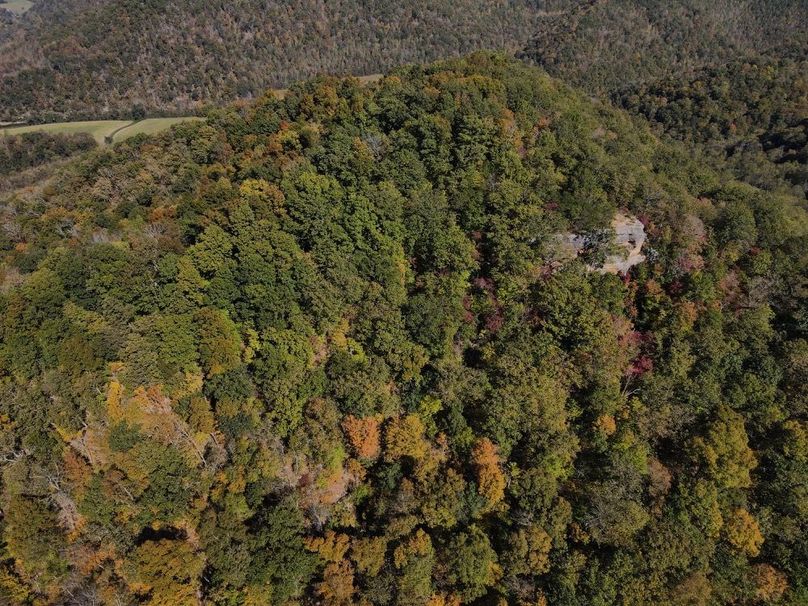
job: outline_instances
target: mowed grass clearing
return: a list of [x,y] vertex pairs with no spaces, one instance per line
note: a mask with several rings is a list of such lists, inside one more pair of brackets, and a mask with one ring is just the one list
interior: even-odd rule
[[114,141],[118,142],[139,134],[144,134],[149,135],[161,132],[176,124],[189,121],[197,121],[204,120],[204,118],[194,117],[178,117],[173,118],[156,118],[146,119],[132,124],[122,129],[115,134]]
[[0,7],[18,15],[23,14],[31,8],[34,3],[29,0],[10,0],[4,3],[0,3]]
[[122,120],[103,120],[101,121],[84,121],[42,124],[30,125],[6,128],[2,129],[2,133],[11,135],[32,132],[41,132],[67,134],[84,133],[88,133],[92,135],[99,144],[103,144],[106,137],[119,129],[129,125],[132,121]]
[[154,134],[167,129],[171,126],[178,123],[191,120],[199,120],[203,118],[191,117],[180,117],[178,118],[152,118],[134,122],[130,120],[117,120],[83,121],[31,125],[11,127],[0,129],[0,134],[20,134],[30,132],[41,132],[70,134],[75,133],[90,133],[100,145],[105,144],[106,138],[111,136],[114,143],[139,134]]

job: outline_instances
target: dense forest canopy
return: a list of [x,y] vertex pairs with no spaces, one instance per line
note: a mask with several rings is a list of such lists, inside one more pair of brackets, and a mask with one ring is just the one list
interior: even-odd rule
[[201,105],[260,95],[270,87],[286,87],[292,82],[322,73],[360,75],[377,73],[403,63],[428,61],[487,48],[518,50],[532,37],[544,18],[544,8],[570,4],[570,0],[492,2],[485,0],[405,0],[377,2],[301,0],[39,0],[20,22],[7,42],[0,44],[0,119],[49,119],[60,117],[127,116],[134,104],[143,104],[149,111],[172,110],[184,113]]
[[[4,199],[0,301],[0,445],[2,457],[0,596],[13,604],[285,605],[804,604],[808,599],[808,396],[803,385],[808,369],[808,222],[804,197],[756,188],[700,161],[683,145],[664,142],[629,116],[511,58],[487,53],[425,66],[404,67],[365,87],[354,79],[320,78],[294,86],[282,100],[273,95],[210,112],[206,123],[187,123],[155,138],[138,137],[87,154],[45,185]],[[646,261],[624,276],[589,271],[608,244],[600,236],[617,211],[638,216],[647,230]],[[559,233],[590,234],[594,246],[579,259],[558,261]]]
[[55,133],[31,132],[17,135],[0,135],[0,179],[7,176],[85,151],[95,148],[96,142],[91,135],[84,133],[67,134]]
[[801,0],[514,0],[493,2],[485,0],[412,0],[361,2],[354,0],[37,0],[32,9],[7,24],[0,13],[0,120],[33,119],[39,121],[129,116],[134,105],[141,104],[150,112],[188,112],[206,104],[260,96],[268,87],[285,87],[295,81],[320,74],[368,75],[405,63],[430,61],[484,49],[508,50],[540,64],[554,75],[599,94],[667,76],[677,76],[742,57],[789,53],[804,54],[808,32],[808,4]]
[[600,95],[620,88],[666,77],[681,77],[708,66],[716,67],[740,58],[753,59],[763,56],[778,57],[785,56],[804,57],[808,30],[808,5],[802,0],[773,0],[751,1],[725,0],[581,0],[542,26],[520,55],[541,65],[553,75]]
[[623,89],[613,94],[614,103],[645,118],[661,132],[704,150],[707,156],[721,165],[728,165],[739,178],[766,189],[791,191],[797,195],[808,195],[808,58],[798,59],[763,59],[737,61],[718,67],[705,68],[690,76],[670,77]]

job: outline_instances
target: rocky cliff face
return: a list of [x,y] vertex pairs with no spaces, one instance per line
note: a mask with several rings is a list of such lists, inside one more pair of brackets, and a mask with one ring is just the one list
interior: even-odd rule
[[631,267],[644,261],[646,256],[642,254],[642,248],[646,240],[646,236],[643,224],[635,217],[618,212],[611,222],[611,226],[615,234],[615,244],[622,249],[620,253],[608,256],[600,271],[608,273],[626,273]]
[[[610,223],[611,233],[607,229],[604,235],[604,243],[609,242],[611,254],[607,254],[602,263],[589,266],[591,270],[606,273],[626,273],[632,267],[644,261],[646,256],[641,252],[646,238],[643,224],[635,217],[618,211]],[[598,245],[595,238],[579,234],[559,234],[560,249],[559,254],[560,261],[569,260],[580,255],[588,249]]]

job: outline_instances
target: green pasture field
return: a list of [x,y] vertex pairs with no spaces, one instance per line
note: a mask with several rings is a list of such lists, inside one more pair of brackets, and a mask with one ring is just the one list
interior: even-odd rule
[[169,128],[174,125],[182,122],[203,120],[203,118],[195,117],[176,117],[172,118],[155,118],[145,119],[127,126],[114,134],[114,141],[118,142],[139,134],[145,134],[149,135],[161,132]]
[[113,142],[121,141],[138,134],[154,134],[167,129],[173,125],[185,121],[202,119],[195,117],[179,117],[177,118],[151,118],[135,122],[128,120],[111,120],[70,122],[17,126],[0,129],[0,134],[20,134],[28,132],[67,133],[79,133],[83,132],[91,134],[99,144],[107,143],[107,138],[111,137]]
[[2,129],[2,133],[11,135],[32,132],[40,132],[70,134],[81,133],[88,133],[92,135],[99,144],[103,144],[106,137],[110,135],[118,129],[125,127],[131,123],[131,121],[121,120],[104,120],[100,121],[83,121],[30,125],[6,128]]
[[10,0],[6,2],[0,3],[0,8],[5,9],[15,14],[19,15],[24,13],[32,7],[33,3],[29,0]]

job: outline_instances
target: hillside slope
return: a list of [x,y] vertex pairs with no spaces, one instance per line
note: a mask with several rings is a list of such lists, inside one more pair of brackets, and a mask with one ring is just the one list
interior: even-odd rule
[[[499,55],[477,54],[466,59],[401,69],[363,88],[356,80],[322,79],[296,85],[282,100],[271,96],[212,112],[207,119],[89,153],[41,190],[14,195],[2,204],[0,316],[0,598],[13,604],[285,605],[608,604],[802,604],[808,599],[808,534],[804,532],[808,447],[804,380],[808,355],[808,216],[797,198],[763,192],[712,172],[612,108],[586,98],[540,72]],[[619,210],[641,218],[647,237],[644,260],[625,277],[586,270],[609,250],[602,230]],[[587,234],[585,256],[563,263],[556,256],[560,233]]]
[[521,53],[563,79],[597,93],[748,56],[793,54],[804,59],[808,41],[808,5],[801,0],[767,0],[756,2],[721,0],[516,0],[501,2],[474,0],[427,2],[412,0],[393,2],[256,0],[43,0],[10,27],[0,28],[0,120],[34,119],[54,121],[85,118],[128,117],[135,105],[142,105],[149,111],[187,112],[201,105],[257,96],[270,87],[285,87],[299,79],[323,73],[360,75],[380,72],[402,63],[431,61],[480,49],[495,49]]
[[770,60],[761,58],[698,70],[692,74],[683,74],[621,89],[611,94],[615,103],[649,121],[658,131],[704,151],[707,157],[720,165],[729,167],[738,178],[767,189],[790,191],[798,195],[808,196],[808,60]]
[[141,0],[73,0],[66,2],[43,0],[24,18],[14,37],[0,48],[0,117],[100,115],[110,111],[128,113],[134,104],[142,104],[149,110],[162,109],[187,110],[202,102],[214,103],[260,94],[268,88],[288,86],[292,82],[321,73],[362,75],[376,73],[402,63],[433,60],[484,48],[519,49],[535,31],[542,14],[531,0],[496,3],[479,0],[424,2],[409,0],[394,2],[321,1]]
[[520,55],[544,67],[550,74],[600,95],[625,87],[663,78],[687,76],[704,67],[718,67],[728,62],[765,56],[799,58],[805,59],[808,46],[808,5],[802,0],[768,0],[752,2],[733,0],[587,0],[574,3],[575,7],[543,22],[535,36]]

